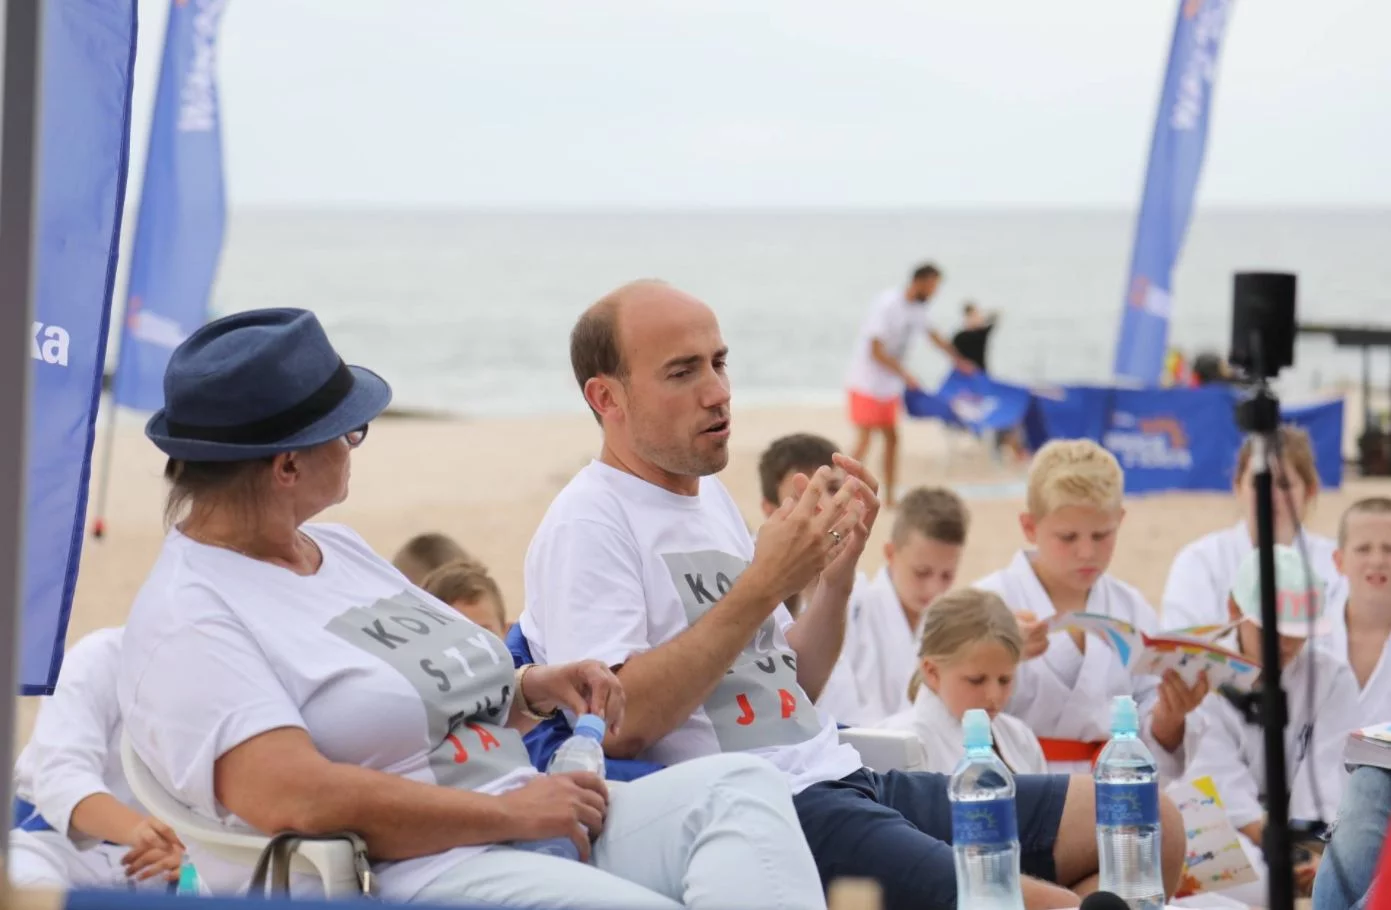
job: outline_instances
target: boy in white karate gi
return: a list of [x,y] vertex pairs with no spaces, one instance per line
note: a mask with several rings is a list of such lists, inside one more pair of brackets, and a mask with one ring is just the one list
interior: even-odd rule
[[943,488],[918,488],[909,492],[898,505],[890,538],[884,550],[886,564],[871,580],[861,576],[854,587],[841,654],[826,686],[816,703],[843,724],[869,726],[910,708],[909,683],[918,667],[918,629],[925,609],[954,584],[970,521],[966,506],[956,494]]
[[54,693],[42,701],[31,739],[18,758],[15,767],[16,825],[10,832],[8,870],[13,886],[31,888],[114,888],[142,882],[161,888],[178,879],[184,848],[176,834],[163,823],[146,814],[127,785],[120,758],[122,726],[116,691],[123,627],[91,632],[67,652]]
[[1329,622],[1329,634],[1318,642],[1349,665],[1359,689],[1359,727],[1385,721],[1391,710],[1391,497],[1374,497],[1357,501],[1347,509],[1340,520],[1338,546],[1333,559],[1345,580],[1329,598],[1326,611]]
[[1051,772],[1088,773],[1108,738],[1112,697],[1130,694],[1136,701],[1142,721],[1141,735],[1155,755],[1161,775],[1168,780],[1179,778],[1201,732],[1201,718],[1190,714],[1208,693],[1205,677],[1189,688],[1175,672],[1161,678],[1133,676],[1105,640],[1072,629],[1049,634],[1047,620],[1053,616],[1082,611],[1119,618],[1148,633],[1158,632],[1158,618],[1137,589],[1107,574],[1122,518],[1123,473],[1114,455],[1090,440],[1054,440],[1040,449],[1030,465],[1026,511],[1019,516],[1023,534],[1034,550],[1020,550],[1008,566],[973,585],[999,594],[1019,619],[1025,638],[1025,658],[1008,711],[1026,722],[1039,738]]
[[[1289,546],[1277,545],[1275,552],[1278,624],[1282,686],[1286,696],[1288,720],[1285,735],[1291,819],[1333,822],[1346,776],[1342,755],[1348,733],[1358,726],[1357,691],[1350,669],[1325,649],[1305,646],[1309,637],[1328,633],[1329,622],[1324,612],[1322,578],[1307,570],[1301,555]],[[1261,849],[1265,828],[1265,761],[1263,728],[1220,692],[1207,697],[1200,712],[1207,717],[1207,728],[1188,769],[1190,779],[1211,775],[1229,817],[1241,836],[1249,859],[1261,875],[1261,881],[1222,892],[1237,899],[1262,905],[1265,900],[1264,861]],[[1229,619],[1240,623],[1234,632],[1236,649],[1253,662],[1261,659],[1259,552],[1253,549],[1239,567],[1228,601]],[[1317,861],[1296,869],[1297,882],[1307,889],[1317,869]]]
[[[1244,517],[1233,526],[1205,535],[1180,549],[1171,566],[1161,600],[1162,619],[1166,629],[1225,624],[1228,598],[1239,564],[1253,548],[1256,535],[1255,502],[1251,465],[1252,443],[1249,436],[1238,453],[1234,491]],[[1276,488],[1273,501],[1276,543],[1293,544],[1297,532],[1318,496],[1319,478],[1311,443],[1305,431],[1289,424],[1279,428],[1280,455],[1273,465]],[[1300,532],[1314,569],[1327,585],[1327,593],[1333,596],[1339,576],[1332,559],[1337,545],[1332,539],[1306,531]]]

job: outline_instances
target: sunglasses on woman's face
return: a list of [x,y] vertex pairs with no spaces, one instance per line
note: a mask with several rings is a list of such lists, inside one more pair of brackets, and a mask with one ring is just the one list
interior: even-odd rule
[[365,424],[360,427],[350,431],[343,436],[350,448],[355,448],[361,445],[367,436],[369,425]]

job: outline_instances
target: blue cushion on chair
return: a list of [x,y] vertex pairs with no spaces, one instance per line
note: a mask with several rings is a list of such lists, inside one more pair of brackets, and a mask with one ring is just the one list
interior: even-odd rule
[[[555,752],[563,742],[572,735],[572,728],[562,714],[552,719],[541,722],[523,737],[529,755],[535,767],[544,771]],[[663,765],[643,760],[607,758],[605,764],[606,780],[629,781],[637,779],[662,769]],[[534,661],[519,624],[513,624],[506,633],[505,642],[513,658],[515,668]]]

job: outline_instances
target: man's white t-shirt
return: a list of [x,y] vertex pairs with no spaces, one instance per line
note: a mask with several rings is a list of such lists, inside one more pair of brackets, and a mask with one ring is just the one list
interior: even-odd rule
[[911,340],[929,330],[928,304],[907,300],[903,287],[883,291],[872,303],[857,340],[855,352],[847,379],[849,389],[880,400],[900,398],[905,389],[904,381],[873,358],[872,341],[879,340],[890,355],[901,362],[906,354]]
[[[612,667],[668,642],[697,622],[727,592],[753,557],[753,540],[737,507],[717,477],[704,477],[697,496],[681,496],[596,461],[583,468],[555,499],[532,540],[525,562],[526,606],[519,623],[537,662],[562,663],[594,658]],[[766,758],[787,775],[794,792],[818,782],[841,779],[863,766],[854,748],[840,744],[834,720],[817,710],[796,681],[796,657],[784,634],[794,620],[781,604],[767,619],[702,707],[640,757],[663,765],[722,752],[745,751]]]
[[[247,826],[218,802],[213,789],[213,765],[219,757],[253,737],[278,728],[302,727],[329,761],[368,768],[434,785],[497,794],[519,787],[535,775],[519,733],[505,727],[514,683],[513,661],[502,641],[413,585],[351,530],[334,524],[302,527],[323,552],[322,567],[309,577],[171,532],[129,614],[117,691],[133,747],[164,787],[198,814],[239,830]],[[485,848],[467,847],[409,860],[374,864],[384,900],[405,901],[453,865]],[[216,893],[244,888],[251,871],[188,845],[202,880]],[[295,891],[313,883],[297,878]]]

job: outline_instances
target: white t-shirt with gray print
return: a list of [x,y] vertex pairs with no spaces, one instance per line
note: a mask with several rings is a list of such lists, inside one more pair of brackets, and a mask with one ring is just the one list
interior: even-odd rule
[[[533,539],[525,563],[526,606],[520,621],[535,660],[559,663],[593,658],[613,667],[676,637],[707,613],[753,559],[753,541],[739,510],[717,477],[702,478],[698,496],[678,495],[596,461],[583,468],[555,499]],[[834,720],[816,709],[796,681],[796,657],[784,633],[794,620],[781,605],[759,629],[702,707],[644,754],[644,759],[667,764],[721,752],[744,751],[765,757],[786,774],[794,792],[818,782],[843,778],[863,765],[856,750],[840,743]]]
[[[429,784],[494,794],[514,789],[536,775],[519,734],[505,727],[514,685],[513,663],[502,641],[410,583],[349,528],[326,524],[303,527],[323,552],[322,568],[309,578],[171,532],[132,609],[126,633],[118,693],[133,745],[165,787],[197,813],[237,829],[246,826],[215,799],[212,766],[219,757],[250,738],[281,727],[306,729],[318,750],[331,761],[374,769]],[[485,848],[467,847],[416,859],[375,865],[384,899],[406,901],[453,865]],[[250,870],[223,862],[189,844],[192,859],[209,888],[222,893],[244,887]],[[314,890],[312,879],[296,877],[294,893]]]

